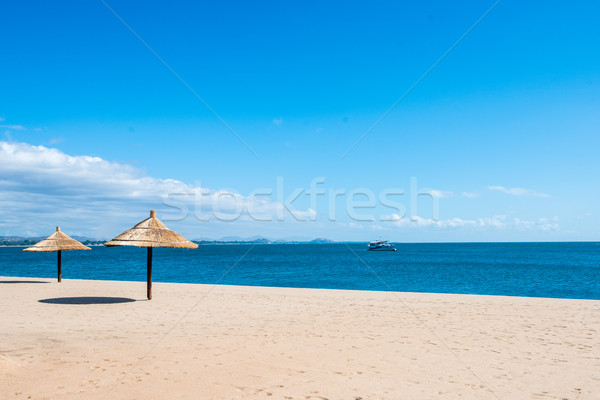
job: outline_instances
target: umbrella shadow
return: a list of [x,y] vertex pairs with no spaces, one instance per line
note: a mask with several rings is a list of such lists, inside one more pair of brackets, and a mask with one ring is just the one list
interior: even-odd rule
[[60,298],[52,298],[37,300],[41,303],[54,304],[81,305],[102,304],[109,304],[126,303],[138,301],[138,300],[130,298],[118,297],[62,297]]
[[47,281],[42,281],[26,280],[0,280],[0,284],[10,284],[29,283],[51,283]]

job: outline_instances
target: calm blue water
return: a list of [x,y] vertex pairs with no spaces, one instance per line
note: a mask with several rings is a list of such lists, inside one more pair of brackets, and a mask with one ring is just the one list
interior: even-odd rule
[[[398,252],[366,252],[366,244],[348,244],[360,259],[344,244],[330,244],[248,245],[204,245],[195,250],[160,248],[154,250],[153,279],[158,282],[215,283],[241,285],[345,289],[476,294],[591,299],[600,299],[600,243],[498,243],[398,244]],[[121,247],[116,248],[94,247],[91,251],[63,252],[63,278],[127,280],[146,281],[146,249]],[[0,248],[0,276],[18,276],[56,278],[56,253],[24,253],[21,248]]]

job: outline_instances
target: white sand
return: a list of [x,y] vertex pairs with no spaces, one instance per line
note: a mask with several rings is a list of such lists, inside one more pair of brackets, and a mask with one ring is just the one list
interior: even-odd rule
[[[145,282],[63,280],[0,277],[0,304],[3,310],[0,328],[0,399],[228,399],[251,398],[301,399],[571,399],[600,399],[600,301],[480,296],[270,288],[154,283],[154,300],[145,302]],[[80,296],[122,297],[140,300],[136,302],[104,304],[66,304],[44,303],[38,300]],[[8,283],[8,281],[46,281],[47,283]]]

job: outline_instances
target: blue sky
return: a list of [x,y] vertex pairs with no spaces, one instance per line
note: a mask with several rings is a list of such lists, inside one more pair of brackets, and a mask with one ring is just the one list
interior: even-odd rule
[[[213,2],[206,4],[105,1],[112,9],[169,67],[165,66],[101,1],[57,2],[26,1],[3,4],[0,34],[4,39],[0,56],[0,155],[0,235],[50,233],[57,223],[68,232],[108,239],[146,216],[148,208],[156,208],[170,226],[193,238],[262,235],[275,238],[309,238],[323,236],[339,240],[368,240],[379,237],[402,241],[598,240],[599,160],[600,29],[596,20],[600,7],[596,2],[499,2],[441,62],[374,128],[344,157],[353,144],[495,3],[491,2],[327,2]],[[299,221],[286,210],[282,220],[256,221],[243,211],[233,220],[195,218],[193,210],[203,208],[189,200],[209,191],[219,210],[237,215],[230,200],[272,216],[282,207],[276,195],[278,178],[286,198],[296,189],[307,191],[315,178],[326,179],[319,187],[327,192],[312,203],[304,191],[292,205],[309,220]],[[358,213],[373,215],[375,221],[358,221],[347,214],[348,192],[369,190],[378,199],[382,191],[402,188],[406,195],[393,197],[407,209],[406,217],[379,203]],[[432,221],[431,196],[419,196],[419,215],[410,219],[410,177],[417,179],[419,190],[434,190],[440,217]],[[170,193],[189,193],[185,205],[191,212],[185,219],[164,201]],[[335,218],[331,218],[331,190],[345,190],[336,201]],[[275,194],[258,202],[252,193],[267,187]],[[233,130],[235,135],[203,104],[202,100]]]

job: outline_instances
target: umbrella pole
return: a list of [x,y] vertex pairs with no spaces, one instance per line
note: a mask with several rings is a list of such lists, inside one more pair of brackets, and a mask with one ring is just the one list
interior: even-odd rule
[[148,300],[152,300],[152,247],[147,247],[147,296]]
[[62,269],[61,268],[61,252],[59,249],[57,252],[58,273],[58,282],[61,282]]

